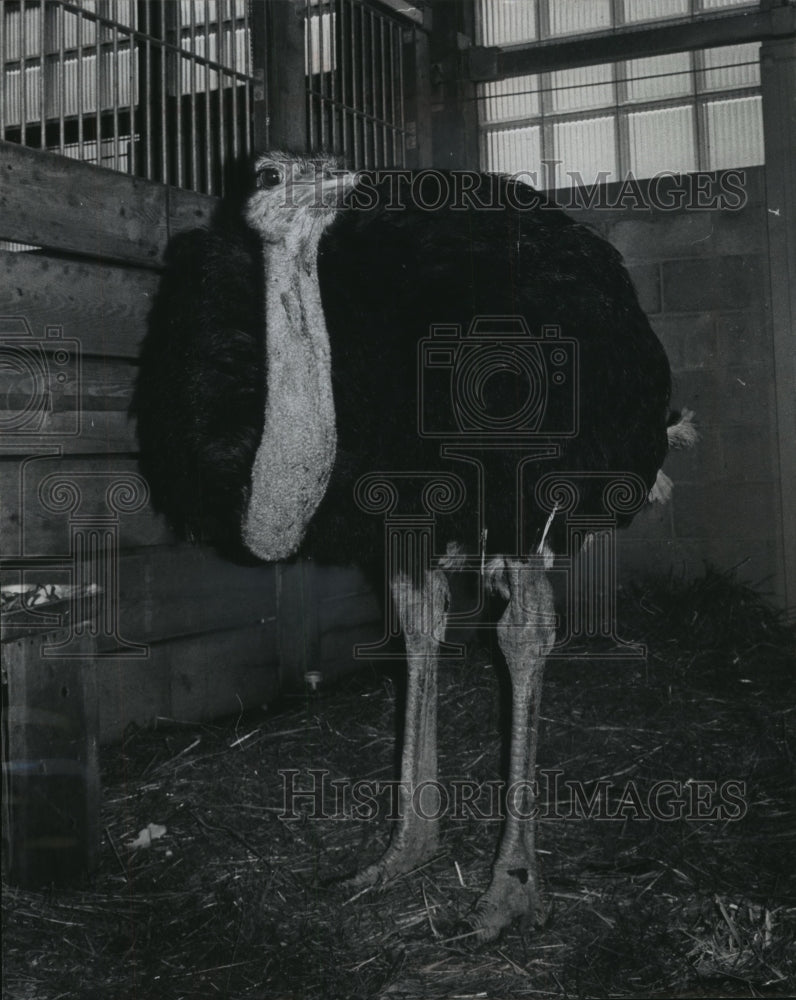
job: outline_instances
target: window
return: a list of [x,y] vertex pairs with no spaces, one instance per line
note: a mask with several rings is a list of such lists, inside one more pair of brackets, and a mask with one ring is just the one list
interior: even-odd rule
[[[763,162],[762,103],[760,95],[759,42],[690,52],[677,53],[516,77],[479,85],[479,113],[482,164],[487,171],[531,171],[539,185],[549,187],[620,180],[630,173],[641,179],[662,171],[683,172],[755,165]],[[484,44],[509,44],[599,30],[615,26],[611,19],[618,16],[625,22],[704,16],[720,7],[740,6],[741,0],[633,0],[616,2],[585,0],[537,0],[533,3],[496,4],[493,0],[480,0],[481,34]]]

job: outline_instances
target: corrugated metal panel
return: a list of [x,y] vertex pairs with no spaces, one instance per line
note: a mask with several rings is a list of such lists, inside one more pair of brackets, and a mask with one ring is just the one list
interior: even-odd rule
[[653,20],[664,20],[672,18],[680,18],[688,16],[690,12],[690,0],[624,0],[623,7],[623,14],[625,22],[630,23]]
[[554,159],[563,161],[558,170],[559,186],[567,186],[570,182],[569,174],[576,173],[587,184],[593,183],[601,173],[610,175],[610,179],[614,179],[617,173],[616,138],[616,119],[612,115],[583,121],[565,122],[554,125]]
[[760,71],[759,60],[760,42],[748,44],[715,48],[705,50],[702,55],[704,70],[698,74],[697,81],[700,91],[727,90],[760,85]]
[[551,73],[552,102],[553,112],[568,112],[595,109],[613,105],[615,101],[612,68],[611,64],[575,68]]
[[707,168],[713,170],[762,164],[764,159],[762,108],[762,96],[708,102],[706,106],[706,120],[709,162]]
[[529,126],[522,128],[512,129],[489,133],[484,136],[486,169],[514,174],[526,171],[539,171],[541,160],[541,126]]
[[695,143],[695,108],[689,105],[675,108],[657,109],[633,113],[628,116],[630,151],[630,169],[636,177],[649,177],[661,171],[694,172],[698,167]]
[[700,0],[701,9],[708,10],[715,10],[720,8],[724,8],[742,6],[758,6],[757,0]]
[[491,46],[521,43],[538,39],[538,0],[478,0],[476,40],[478,44]]
[[612,27],[612,11],[611,0],[549,0],[550,38],[573,34],[582,34]]
[[691,71],[692,65],[690,53],[676,53],[626,61],[627,100],[631,102],[657,100],[690,95],[693,91],[694,83]]
[[480,119],[484,123],[507,121],[516,119],[537,117],[541,113],[540,92],[540,78],[536,75],[523,75],[485,84],[481,92]]

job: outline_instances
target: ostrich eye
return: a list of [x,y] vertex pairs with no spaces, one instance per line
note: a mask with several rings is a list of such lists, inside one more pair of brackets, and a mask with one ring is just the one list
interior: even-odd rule
[[280,170],[274,166],[267,166],[258,172],[256,181],[258,189],[263,189],[272,188],[282,183],[282,175]]

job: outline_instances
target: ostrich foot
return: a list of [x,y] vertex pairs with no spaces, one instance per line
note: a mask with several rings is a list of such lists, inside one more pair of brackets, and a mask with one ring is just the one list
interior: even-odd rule
[[472,912],[465,920],[465,926],[473,943],[479,945],[496,939],[504,928],[519,916],[537,928],[545,923],[547,914],[536,874],[526,862],[520,861],[516,864],[495,866],[490,886],[477,901]]
[[377,885],[381,885],[398,876],[414,870],[426,862],[436,853],[438,846],[438,823],[425,821],[402,829],[393,836],[390,844],[380,859],[360,870],[343,882],[346,888],[362,890]]

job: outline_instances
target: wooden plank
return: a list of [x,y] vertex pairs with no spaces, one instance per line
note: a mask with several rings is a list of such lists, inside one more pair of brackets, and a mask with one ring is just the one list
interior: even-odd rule
[[[58,378],[50,380],[47,408],[51,414],[73,414],[82,408],[82,413],[113,412],[126,414],[129,410],[139,369],[136,364],[124,360],[81,356],[78,363],[62,366],[47,359],[51,375],[56,374]],[[26,411],[31,403],[31,380],[29,370],[12,371],[9,366],[3,373],[2,398],[9,414],[16,410]],[[10,435],[12,425],[9,416],[4,416],[4,432]],[[45,355],[50,354],[46,341],[43,345]]]
[[0,253],[0,316],[24,317],[38,343],[45,342],[44,329],[46,325],[55,324],[63,327],[64,336],[78,341],[82,353],[118,358],[137,359],[158,281],[157,273],[136,268],[126,268],[88,261],[62,260],[40,253]]
[[[124,552],[119,559],[119,625],[122,638],[135,643],[150,643],[174,637],[263,623],[276,617],[275,569],[273,565],[243,566],[222,558],[210,547],[186,544]],[[18,569],[0,572],[0,585],[18,584],[67,586],[71,581],[69,570],[43,567],[23,571]],[[70,612],[68,601],[52,605],[41,605],[20,616],[16,626],[7,617],[3,634],[12,639],[36,627],[37,614],[41,629],[53,627],[50,615]]]
[[[72,485],[80,497],[79,515],[94,520],[111,514],[107,501],[107,491],[110,485],[120,485],[127,481],[137,482],[140,475],[136,459],[110,455],[106,458],[87,458],[76,456],[9,459],[0,462],[0,549],[7,558],[22,553],[31,555],[68,554],[70,549],[70,512],[55,513],[47,509],[39,495],[39,487],[49,475],[56,474]],[[118,515],[120,544],[123,549],[172,543],[174,538],[163,517],[154,513],[148,504],[134,513]]]
[[[102,455],[110,456],[121,453],[136,453],[138,448],[134,421],[124,412],[80,409],[79,434],[72,433],[76,423],[76,415],[72,413],[56,412],[43,415],[39,425],[42,434],[62,447],[63,454]],[[10,410],[3,417],[9,421],[25,417],[25,412]]]
[[90,640],[82,640],[82,657],[71,658],[41,657],[41,641],[33,638],[3,644],[4,669],[7,677],[7,706],[4,710],[4,829],[10,845],[10,881],[24,887],[66,883],[81,879],[95,868],[99,844],[98,710],[95,668]]
[[146,725],[158,719],[195,722],[258,707],[274,698],[279,689],[275,652],[276,647],[275,626],[273,621],[247,628],[179,639],[152,646],[147,659],[108,661],[98,665],[98,687],[100,711],[100,740],[105,743],[120,739],[129,724]]
[[0,238],[63,251],[140,265],[157,265],[168,239],[165,186],[67,158],[5,142],[0,142]]

